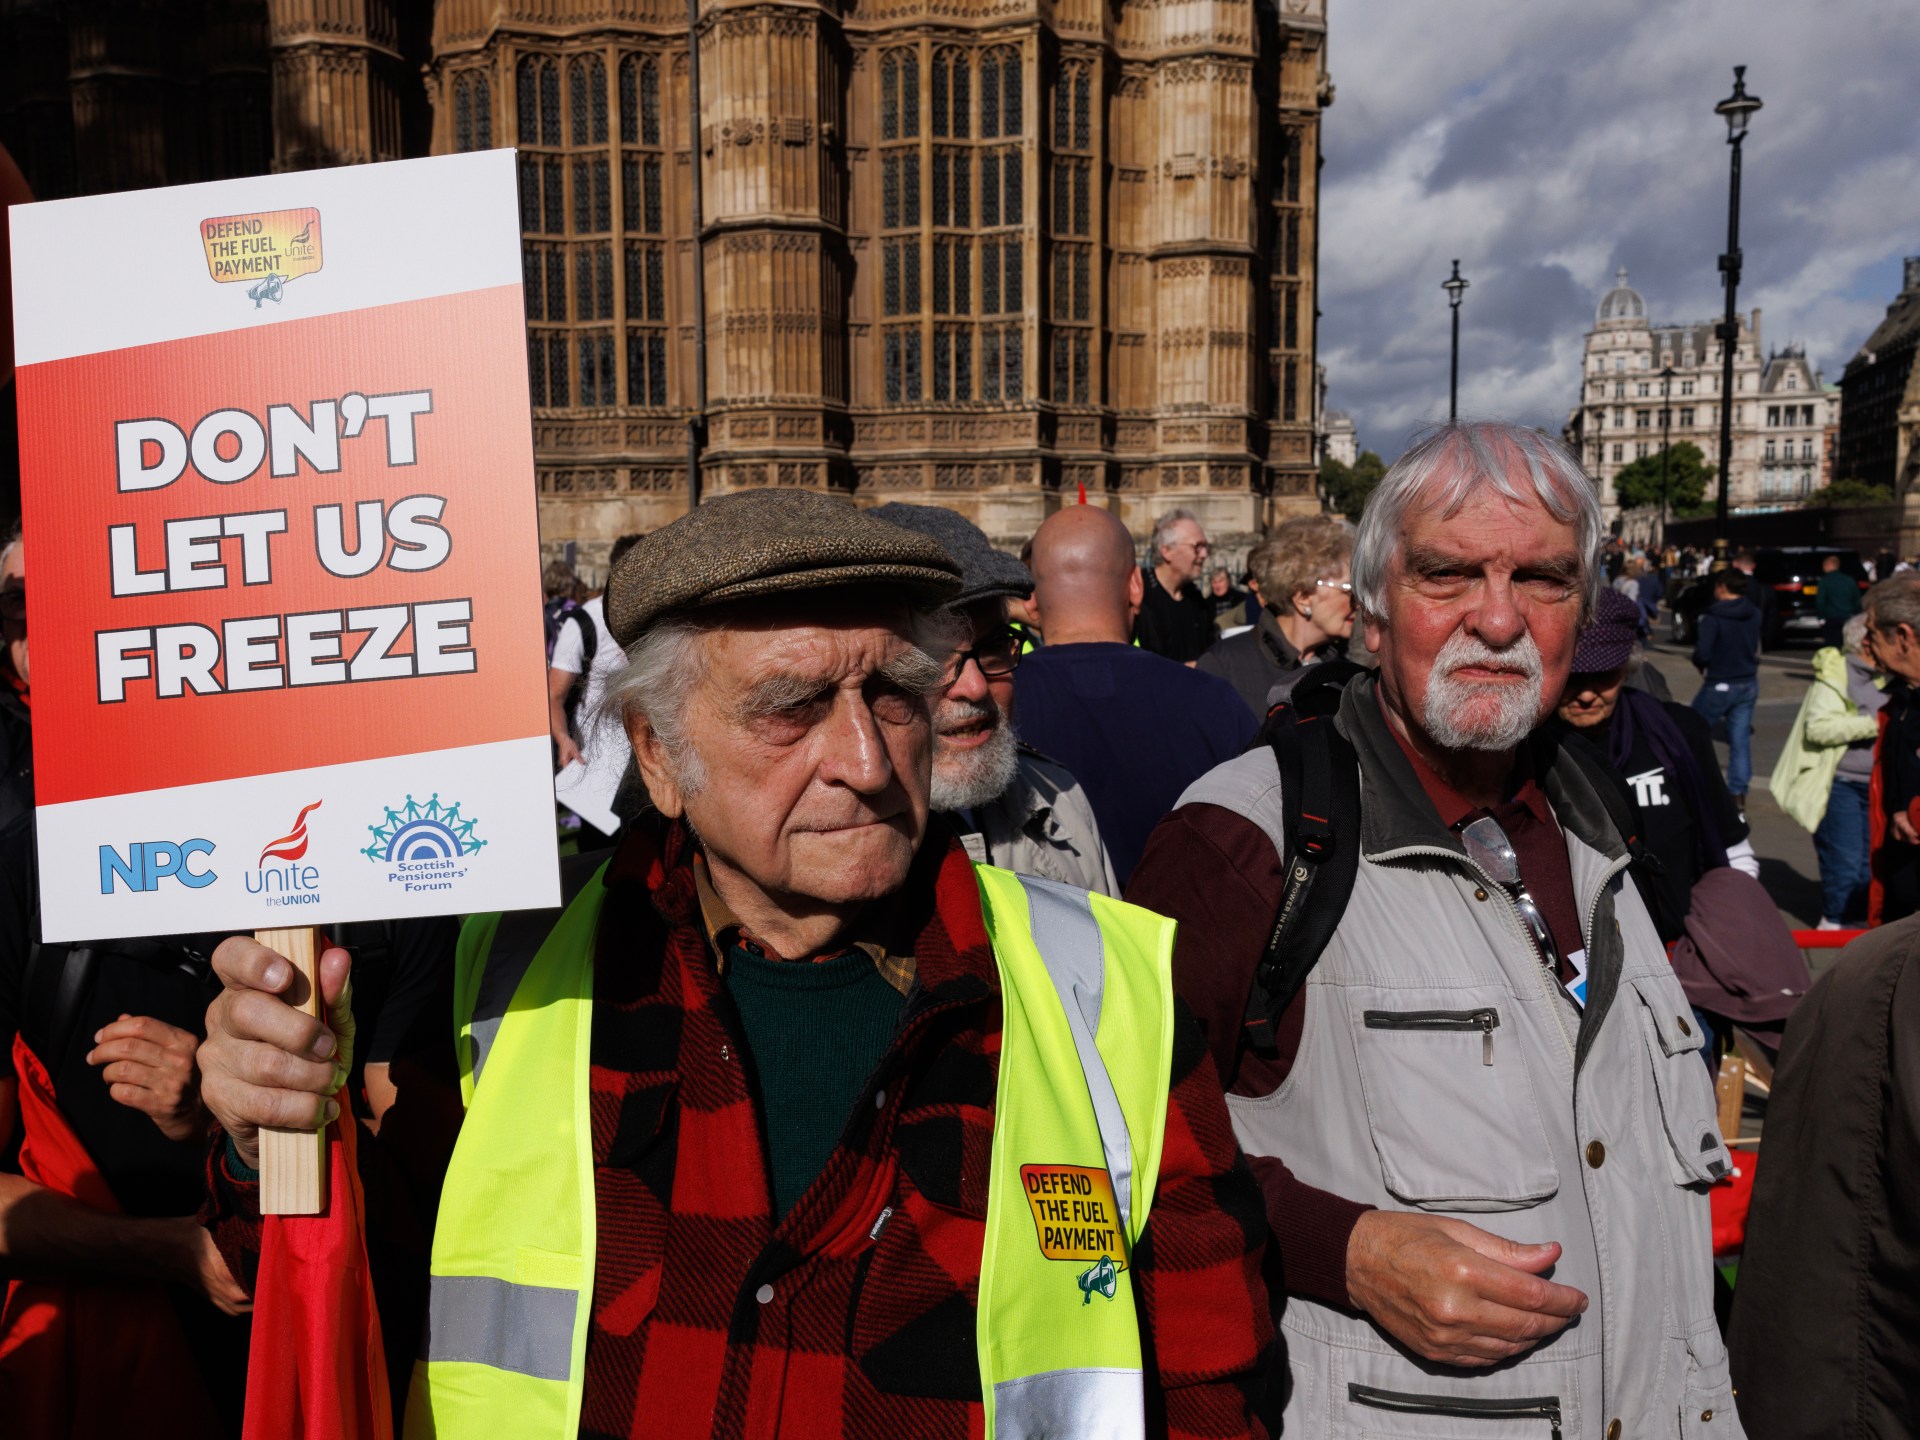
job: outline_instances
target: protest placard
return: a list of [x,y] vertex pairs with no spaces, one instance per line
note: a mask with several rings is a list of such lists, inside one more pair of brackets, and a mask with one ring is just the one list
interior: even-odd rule
[[11,212],[24,517],[35,560],[29,610],[42,929],[47,940],[325,925],[340,921],[556,905],[558,892],[513,156],[500,151],[58,201]]

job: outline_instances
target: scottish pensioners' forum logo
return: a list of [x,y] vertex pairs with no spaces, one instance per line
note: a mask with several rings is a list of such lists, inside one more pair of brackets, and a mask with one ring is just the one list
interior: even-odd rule
[[450,890],[471,868],[463,862],[489,843],[476,835],[477,820],[462,815],[460,801],[444,807],[436,791],[424,804],[407,794],[402,807],[385,806],[383,822],[367,826],[372,840],[361,852],[372,862],[386,865],[388,882],[410,893]]
[[246,295],[258,310],[268,301],[281,304],[284,286],[292,280],[322,269],[320,211],[310,208],[217,217],[202,220],[199,227],[211,278],[218,283],[247,283]]

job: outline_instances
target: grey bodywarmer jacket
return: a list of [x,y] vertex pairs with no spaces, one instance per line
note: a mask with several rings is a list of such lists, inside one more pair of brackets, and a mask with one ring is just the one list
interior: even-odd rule
[[[1380,1208],[1454,1215],[1516,1242],[1558,1241],[1564,1252],[1550,1277],[1589,1296],[1588,1312],[1520,1358],[1487,1370],[1452,1369],[1415,1359],[1365,1316],[1290,1296],[1282,1323],[1293,1381],[1283,1429],[1289,1440],[1409,1440],[1688,1437],[1742,1440],[1713,1304],[1708,1185],[1731,1164],[1720,1137],[1697,1024],[1627,870],[1628,856],[1599,798],[1571,758],[1543,750],[1539,780],[1564,831],[1589,959],[1589,1002],[1583,1013],[1544,968],[1506,891],[1477,869],[1438,818],[1380,710],[1373,676],[1349,684],[1336,723],[1360,756],[1362,863],[1342,922],[1307,982],[1301,1048],[1284,1084],[1267,1097],[1227,1097],[1244,1150],[1281,1157],[1301,1182]],[[1209,772],[1180,801],[1220,805],[1261,827],[1279,848],[1284,832],[1276,764],[1263,747]]]
[[1015,775],[1007,789],[986,805],[974,807],[971,829],[964,814],[950,816],[972,860],[1118,898],[1120,890],[1091,807],[1082,788],[1067,769],[1023,744],[1018,747]]

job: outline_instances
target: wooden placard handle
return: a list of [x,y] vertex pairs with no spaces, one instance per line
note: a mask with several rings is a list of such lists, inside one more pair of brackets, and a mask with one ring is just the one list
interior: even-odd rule
[[[310,1130],[261,1129],[259,1133],[260,1209],[262,1214],[309,1215],[322,1213],[327,1205],[328,1139],[323,1127]],[[318,982],[319,932],[310,927],[256,931],[255,941],[287,958],[297,973],[286,999],[300,1009],[323,1020],[325,1016]]]

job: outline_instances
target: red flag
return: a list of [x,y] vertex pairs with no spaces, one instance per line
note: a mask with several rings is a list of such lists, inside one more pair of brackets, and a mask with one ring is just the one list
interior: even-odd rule
[[365,1240],[363,1197],[354,1160],[357,1125],[342,1090],[342,1111],[330,1127],[328,1211],[318,1216],[266,1216],[255,1296],[243,1440],[393,1440],[391,1398]]

